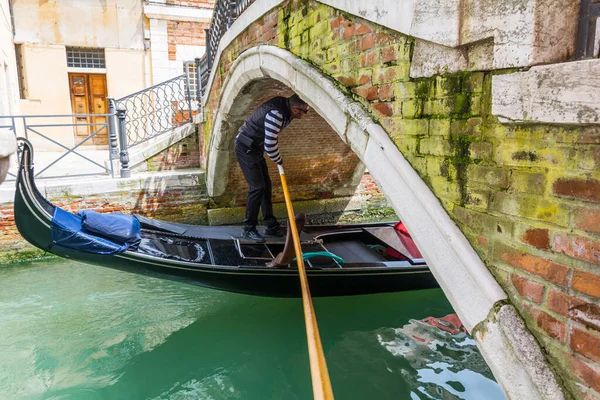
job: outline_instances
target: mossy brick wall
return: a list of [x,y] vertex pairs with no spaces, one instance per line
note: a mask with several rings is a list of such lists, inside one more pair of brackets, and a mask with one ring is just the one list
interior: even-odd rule
[[413,167],[428,185],[506,291],[545,350],[570,393],[576,398],[600,398],[600,195],[600,126],[502,125],[491,113],[491,77],[512,71],[487,71],[434,76],[426,79],[411,79],[409,75],[414,39],[314,2],[295,0],[284,3],[255,22],[223,52],[209,98],[204,140],[210,135],[210,127],[222,84],[233,61],[242,51],[262,43],[283,47],[311,63],[335,81],[341,89],[361,103],[382,126]]
[[[199,184],[194,186],[168,187],[163,189],[143,188],[140,192],[139,187],[109,193],[81,196],[68,193],[60,193],[48,198],[54,204],[70,212],[78,212],[82,210],[92,210],[104,213],[113,212],[121,212],[129,214],[138,214],[167,221],[182,222],[193,224],[206,224],[208,199],[204,185]],[[1,204],[0,209],[0,265],[9,261],[24,260],[44,255],[42,251],[27,243],[20,235],[14,221],[14,210],[12,204]]]

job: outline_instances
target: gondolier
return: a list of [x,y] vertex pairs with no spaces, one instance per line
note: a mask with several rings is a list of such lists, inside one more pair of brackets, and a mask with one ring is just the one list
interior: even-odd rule
[[266,240],[257,230],[259,209],[262,209],[263,219],[265,227],[265,234],[272,236],[283,236],[284,232],[273,213],[272,200],[272,185],[268,172],[268,168],[263,153],[266,152],[269,158],[277,164],[283,164],[283,160],[279,151],[278,140],[279,133],[295,118],[299,119],[308,112],[310,106],[295,94],[287,98],[283,97],[275,97],[259,106],[245,121],[238,133],[235,140],[235,154],[244,176],[249,186],[246,205],[246,211],[242,236],[246,239],[261,243]]

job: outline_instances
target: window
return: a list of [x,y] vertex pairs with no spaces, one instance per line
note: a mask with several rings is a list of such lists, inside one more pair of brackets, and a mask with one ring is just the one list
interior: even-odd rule
[[18,81],[20,99],[27,99],[27,91],[25,79],[24,63],[23,60],[22,44],[15,44],[15,53],[17,69]]
[[106,68],[105,61],[105,56],[104,49],[96,49],[72,47],[67,47],[67,67],[86,68]]
[[[195,62],[187,62],[184,67],[187,75],[187,79],[189,90],[189,94],[191,98],[190,100],[196,100],[197,81],[196,66]],[[186,91],[186,99],[188,93]]]

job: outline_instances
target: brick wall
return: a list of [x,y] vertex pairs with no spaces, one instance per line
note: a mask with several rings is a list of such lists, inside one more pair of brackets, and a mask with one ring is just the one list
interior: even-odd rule
[[[322,118],[314,112],[309,111],[301,120],[293,120],[279,135],[279,146],[282,157],[290,194],[294,200],[307,200],[331,198],[350,181],[360,161],[359,159]],[[220,203],[228,203],[239,206],[245,204],[248,187],[238,163],[235,159],[229,172],[228,183],[225,195],[218,199]],[[264,102],[275,96],[289,96],[293,93],[290,89],[275,81],[271,81],[268,86],[262,89],[249,108],[249,113]],[[267,158],[267,164],[273,187],[273,202],[284,202],[278,170],[275,163]],[[349,188],[351,194],[355,188]],[[346,190],[342,195],[349,195]]]
[[[600,167],[600,126],[502,125],[491,113],[491,75],[510,71],[488,71],[436,76],[424,79],[411,79],[409,75],[414,39],[316,3],[297,0],[285,3],[253,24],[223,53],[209,97],[204,141],[208,139],[213,116],[223,81],[233,61],[244,50],[260,43],[267,43],[288,49],[337,81],[341,89],[361,103],[383,127],[403,154],[435,194],[506,291],[547,353],[570,393],[576,398],[600,399]],[[314,154],[323,144],[319,141],[301,148],[308,158],[303,165],[308,166],[321,160]],[[299,153],[301,143],[291,141],[281,145],[286,152]]]
[[185,45],[206,46],[206,40],[205,29],[209,27],[209,23],[199,22],[169,21],[167,22],[168,48],[168,52],[169,60],[176,60],[176,44]]

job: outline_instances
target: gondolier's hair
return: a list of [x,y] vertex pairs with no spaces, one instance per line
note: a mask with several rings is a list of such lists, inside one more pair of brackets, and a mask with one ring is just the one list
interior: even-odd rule
[[303,108],[308,105],[304,100],[302,100],[298,94],[294,94],[288,98],[290,107],[293,108]]

